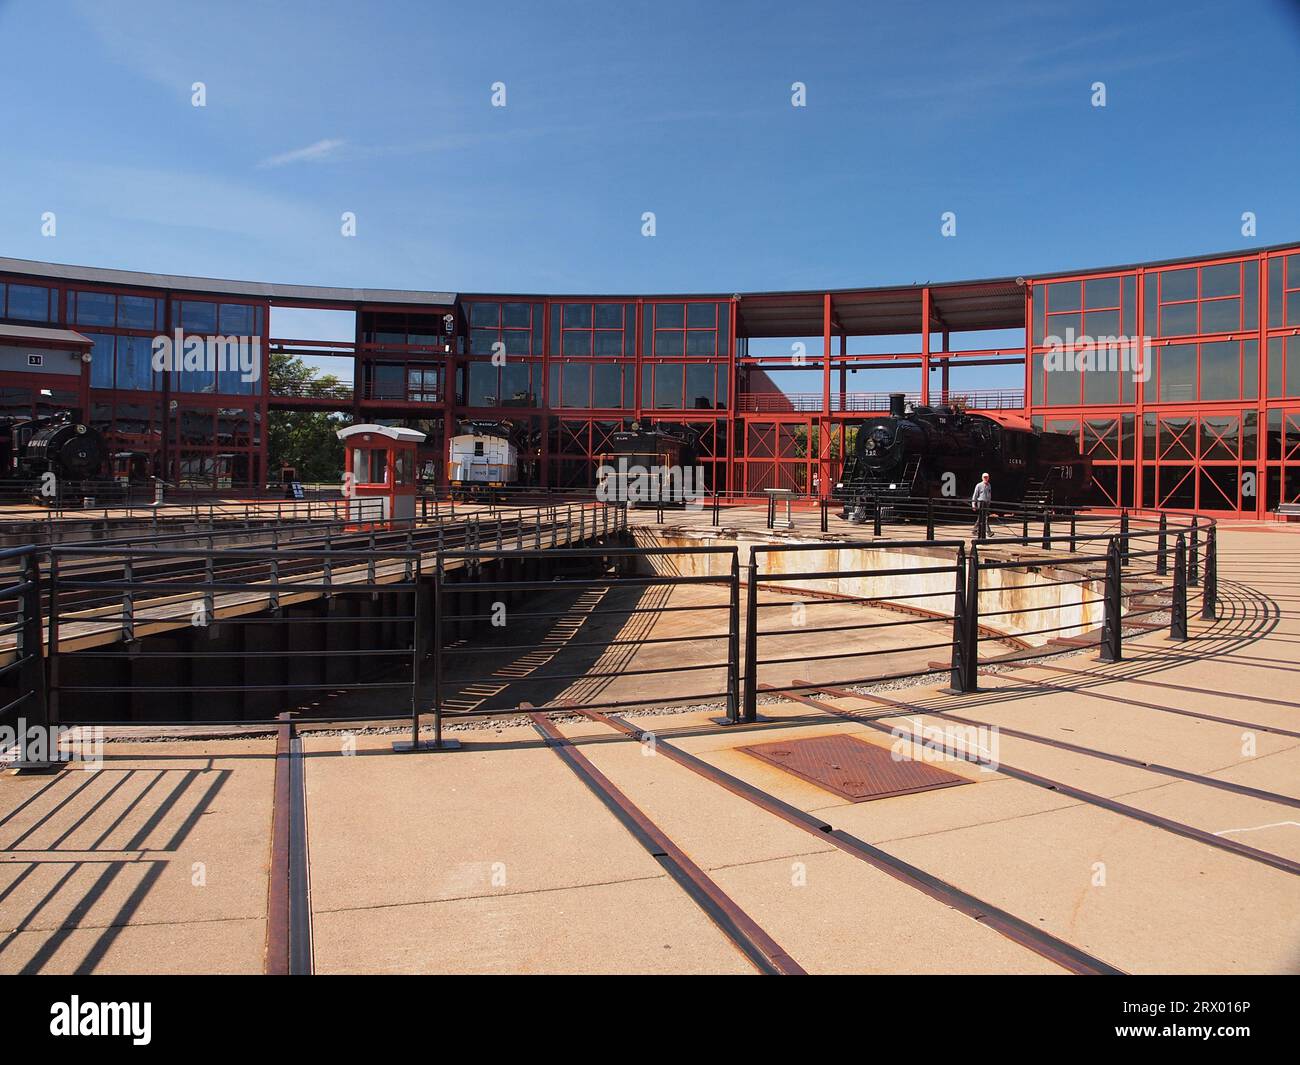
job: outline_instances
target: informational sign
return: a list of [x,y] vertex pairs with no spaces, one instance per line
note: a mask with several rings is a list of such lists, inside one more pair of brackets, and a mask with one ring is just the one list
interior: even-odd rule
[[297,481],[291,482],[291,488],[292,498],[296,500],[301,500],[305,498],[304,489],[302,483]]

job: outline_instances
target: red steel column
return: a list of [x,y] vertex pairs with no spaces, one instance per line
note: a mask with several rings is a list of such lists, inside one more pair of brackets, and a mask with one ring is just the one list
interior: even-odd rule
[[829,292],[823,295],[823,392],[819,430],[818,494],[822,499],[827,496],[830,478],[831,351],[832,323],[832,299]]
[[928,406],[930,402],[929,391],[931,295],[929,285],[922,288],[922,329],[921,376],[920,399],[921,405]]

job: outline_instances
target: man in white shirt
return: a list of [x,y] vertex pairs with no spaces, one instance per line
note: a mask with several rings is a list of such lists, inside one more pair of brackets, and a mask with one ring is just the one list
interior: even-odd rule
[[986,471],[982,476],[981,481],[977,483],[971,498],[971,505],[976,514],[976,521],[972,531],[978,536],[980,530],[980,507],[991,504],[992,494],[990,476]]

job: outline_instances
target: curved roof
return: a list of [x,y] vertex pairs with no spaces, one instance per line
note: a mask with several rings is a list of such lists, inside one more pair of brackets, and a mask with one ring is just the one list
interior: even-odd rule
[[336,434],[339,439],[345,441],[353,437],[370,434],[383,436],[396,441],[420,443],[426,439],[426,434],[410,428],[398,426],[383,426],[375,424],[359,424],[337,430]]

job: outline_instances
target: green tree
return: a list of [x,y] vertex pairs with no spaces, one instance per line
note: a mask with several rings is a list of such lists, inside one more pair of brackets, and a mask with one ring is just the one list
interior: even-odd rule
[[[298,481],[313,483],[340,482],[343,474],[344,449],[335,432],[351,422],[350,414],[339,412],[293,411],[271,410],[268,422],[268,473],[275,478],[283,466],[294,467]],[[271,395],[337,397],[341,400],[350,399],[351,388],[332,374],[322,374],[299,357],[280,352],[270,354],[268,370]]]

